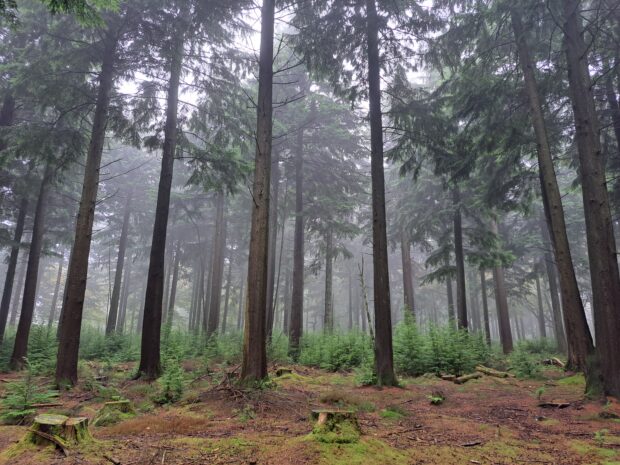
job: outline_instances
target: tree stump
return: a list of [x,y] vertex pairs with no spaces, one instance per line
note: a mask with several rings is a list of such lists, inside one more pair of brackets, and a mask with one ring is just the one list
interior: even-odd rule
[[292,374],[292,369],[288,368],[278,368],[275,373],[277,378],[287,374]]
[[97,414],[93,422],[93,426],[105,426],[114,424],[131,417],[135,415],[134,408],[129,400],[119,400],[106,402]]
[[317,410],[312,410],[311,417],[315,424],[312,433],[313,437],[320,442],[331,443],[353,443],[358,441],[361,433],[355,412],[351,410],[342,410],[321,409]]
[[83,443],[89,441],[92,437],[88,428],[88,419],[83,417],[70,418],[64,415],[44,414],[36,416],[27,437],[28,441],[37,445],[46,445],[53,444],[67,454],[67,448],[72,445]]

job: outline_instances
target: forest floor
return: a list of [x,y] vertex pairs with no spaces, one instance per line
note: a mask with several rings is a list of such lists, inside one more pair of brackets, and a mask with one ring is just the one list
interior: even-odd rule
[[[587,464],[620,465],[620,420],[600,418],[600,412],[620,411],[619,404],[583,401],[583,378],[549,370],[538,380],[499,379],[488,376],[459,385],[430,376],[402,380],[401,388],[357,387],[352,374],[327,372],[293,365],[291,373],[273,378],[274,386],[260,391],[244,392],[223,381],[222,372],[204,376],[191,383],[178,403],[155,407],[151,401],[158,384],[127,380],[132,365],[118,365],[110,381],[94,388],[87,383],[59,398],[60,407],[41,409],[39,413],[62,413],[68,415],[93,417],[113,392],[133,402],[137,414],[110,426],[90,426],[95,440],[69,450],[67,457],[53,447],[39,448],[21,442],[29,426],[0,426],[0,464],[120,464],[125,465],[222,464],[269,465],[292,464],[376,465],[391,464],[485,464]],[[321,443],[312,435],[311,410],[335,405],[356,410],[362,434],[358,442],[347,444]],[[538,407],[541,400],[566,402],[568,406],[562,409]],[[441,405],[431,405],[429,395],[439,390],[446,399]],[[0,390],[14,375],[0,375]],[[190,372],[194,367],[188,361],[183,367]]]

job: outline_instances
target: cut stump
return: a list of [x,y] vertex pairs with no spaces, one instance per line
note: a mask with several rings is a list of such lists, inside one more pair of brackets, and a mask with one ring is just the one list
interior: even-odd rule
[[288,368],[278,368],[275,373],[277,378],[287,374],[292,374],[292,369]]
[[311,417],[315,424],[312,434],[317,441],[328,443],[353,443],[358,441],[361,433],[355,412],[351,410],[342,410],[320,409],[311,411]]
[[92,439],[88,426],[88,418],[82,417],[70,418],[64,415],[42,414],[35,418],[27,437],[28,442],[38,445],[46,445],[53,444],[60,449],[67,455],[67,448],[72,445],[75,445],[86,442]]
[[114,424],[134,415],[135,413],[133,406],[129,400],[119,400],[106,402],[97,414],[93,422],[93,426],[104,426]]

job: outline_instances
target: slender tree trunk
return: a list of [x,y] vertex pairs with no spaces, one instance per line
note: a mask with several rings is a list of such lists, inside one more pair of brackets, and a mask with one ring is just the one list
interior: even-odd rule
[[210,297],[213,268],[213,257],[214,257],[216,242],[215,244],[215,237],[212,242],[208,259],[205,256],[206,264],[205,272],[203,275],[203,289],[201,295],[202,317],[202,327],[203,333],[207,333],[210,304]]
[[17,281],[17,285],[12,302],[10,314],[9,325],[10,327],[14,327],[16,325],[18,313],[18,309],[21,303],[21,295],[23,290],[25,279],[27,267],[28,260],[26,255],[24,258],[19,271]]
[[241,381],[247,383],[263,379],[267,376],[266,339],[267,269],[269,249],[269,213],[272,136],[273,50],[275,0],[264,0],[262,7],[261,41],[259,67],[259,86],[257,108],[257,120],[255,169],[254,173],[252,218],[248,265],[247,297],[242,366],[241,371]]
[[193,265],[192,276],[192,289],[190,309],[188,325],[188,329],[191,333],[195,330],[196,314],[197,306],[197,302],[199,275],[199,269],[197,265],[197,260],[195,260]]
[[[616,247],[605,175],[603,155],[601,151],[598,122],[588,65],[588,47],[584,40],[580,14],[580,0],[564,0],[565,23],[563,28],[564,34],[569,86],[575,124],[575,137],[578,153],[586,226],[586,233],[592,288],[596,349],[603,379],[603,390],[605,394],[620,397],[620,306],[620,278],[616,253]],[[588,370],[596,371],[596,367],[590,364],[586,370],[588,389],[595,389],[598,381]],[[567,337],[570,341],[573,335],[567,324]],[[590,341],[584,341],[584,345],[591,351]],[[569,312],[564,308],[565,315]]]
[[386,224],[384,167],[382,114],[381,107],[379,40],[378,36],[379,24],[376,8],[375,0],[367,0],[367,42],[368,64],[369,105],[371,142],[371,167],[372,189],[374,290],[375,322],[375,366],[378,385],[392,386],[397,384],[393,366],[392,327],[391,321],[390,296]]
[[456,301],[457,305],[457,322],[458,328],[462,328],[467,329],[468,323],[465,270],[463,246],[462,221],[460,206],[460,195],[457,187],[453,190],[454,200],[454,204],[455,208],[453,221],[456,271],[457,297]]
[[446,279],[446,287],[448,307],[448,312],[449,326],[453,326],[455,319],[455,315],[454,302],[452,284],[452,280],[449,275]]
[[58,298],[62,279],[62,275],[64,264],[64,254],[62,254],[58,263],[58,268],[56,280],[54,289],[53,294],[48,322],[48,332],[51,331],[52,326],[55,320],[57,303]]
[[244,288],[245,280],[242,279],[240,284],[239,293],[238,309],[237,318],[237,323],[236,325],[237,331],[241,331],[243,327],[244,299]]
[[547,338],[543,303],[542,294],[539,276],[537,272],[535,278],[536,282],[536,286],[538,307],[538,313],[537,318],[538,316],[539,334],[541,339]]
[[542,104],[535,76],[535,69],[529,52],[529,48],[518,11],[512,8],[511,14],[514,33],[517,40],[519,58],[530,108],[530,112],[537,141],[537,150],[542,197],[546,222],[550,236],[558,269],[564,318],[569,345],[568,350],[568,367],[579,370],[587,370],[587,358],[593,351],[593,345],[576,279],[566,228],[563,207],[552,158]]
[[89,256],[99,181],[101,160],[105,138],[111,92],[113,87],[115,59],[118,39],[107,34],[101,69],[99,77],[99,86],[92,127],[91,138],[86,160],[82,192],[76,223],[75,236],[68,269],[66,289],[58,332],[59,340],[55,380],[59,386],[75,385],[78,375],[77,370],[83,308],[85,296]]
[[411,251],[410,253],[411,246],[410,241],[403,227],[401,229],[401,241],[400,239],[401,250],[402,268],[404,303],[406,310],[410,311],[412,316],[415,318],[414,292],[413,287],[413,274],[411,262]]
[[289,267],[289,261],[287,260],[285,275],[284,289],[283,302],[283,331],[285,335],[289,336],[290,326],[291,304],[290,298],[291,299],[290,293],[291,291],[291,275]]
[[166,309],[165,310],[162,315],[163,322],[165,323],[165,319],[167,316],[167,310],[169,307],[169,297],[172,274],[173,263],[174,257],[173,258],[174,251],[173,242],[169,236],[165,247],[166,252],[164,258],[164,283],[162,303],[162,309]]
[[[551,255],[549,252],[545,252],[544,257],[551,298],[551,305],[554,325],[554,329],[558,350],[565,355],[567,352],[567,345],[566,336],[564,330],[562,312],[558,295],[557,282],[557,272]],[[546,228],[543,224],[543,232],[548,232]]]
[[352,273],[349,269],[348,284],[348,326],[347,324],[348,331],[352,331],[353,329],[353,284]]
[[221,335],[226,333],[229,308],[230,293],[232,273],[233,253],[233,249],[231,248],[229,259],[227,275],[226,279],[225,296],[223,317],[222,321],[221,330]]
[[269,216],[269,245],[268,266],[267,289],[267,313],[266,328],[267,340],[271,339],[274,324],[275,302],[274,297],[276,262],[277,237],[278,225],[279,185],[280,181],[279,158],[278,152],[274,150],[274,155],[272,161],[271,200]]
[[[512,352],[513,348],[513,344],[510,320],[507,297],[507,293],[505,285],[504,272],[503,267],[499,264],[495,266],[493,271],[495,287],[495,297],[497,312],[498,323],[500,340],[504,354]],[[498,228],[496,223],[493,219],[491,226],[494,233],[498,236]]]
[[133,192],[131,190],[127,196],[123,220],[119,242],[119,249],[117,259],[114,282],[111,300],[110,309],[108,316],[106,328],[107,337],[116,331],[116,324],[118,317],[118,310],[121,292],[122,277],[127,245],[129,225],[131,210],[131,205]]
[[304,131],[300,126],[297,135],[295,161],[295,188],[296,192],[293,261],[292,298],[290,313],[289,338],[289,353],[295,359],[298,355],[300,338],[302,334],[303,322],[304,292],[304,232],[303,177]]
[[116,329],[120,334],[124,333],[127,311],[128,301],[131,281],[132,261],[130,260],[125,267],[123,283],[121,297],[120,307],[120,311],[117,325]]
[[172,266],[172,282],[171,284],[167,311],[166,324],[169,329],[171,329],[173,322],[174,312],[176,297],[179,276],[179,272],[181,253],[181,241],[177,239],[174,255],[174,260]]
[[324,308],[324,316],[323,327],[325,332],[332,333],[334,328],[333,299],[333,232],[331,226],[329,226],[325,239],[325,285]]
[[217,332],[219,324],[224,263],[226,246],[226,234],[225,199],[224,194],[220,192],[217,196],[216,203],[216,227],[212,268],[212,275],[210,296],[209,315],[207,330],[207,337],[209,337]]
[[142,328],[141,351],[141,358],[137,375],[146,379],[156,379],[161,374],[160,351],[160,341],[163,306],[164,268],[165,252],[174,160],[176,151],[178,116],[178,97],[180,80],[183,66],[184,50],[184,33],[179,31],[174,46],[174,50],[170,63],[170,73],[169,77],[162,163],[158,192],[147,281]]
[[12,355],[10,361],[10,367],[14,370],[22,370],[27,354],[27,346],[34,312],[39,274],[39,267],[45,229],[45,217],[47,213],[49,190],[53,172],[51,163],[48,163],[42,178],[35,211],[31,243],[26,274],[22,303],[22,308],[19,321]]
[[16,223],[12,245],[7,268],[3,293],[0,305],[0,345],[4,337],[9,311],[13,288],[15,274],[23,232],[29,201],[25,194],[21,201]]

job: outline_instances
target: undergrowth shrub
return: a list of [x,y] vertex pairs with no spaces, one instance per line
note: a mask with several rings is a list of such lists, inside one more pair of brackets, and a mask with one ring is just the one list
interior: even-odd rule
[[348,370],[361,366],[364,361],[372,357],[372,344],[369,336],[356,332],[348,333],[320,334],[309,334],[304,336],[300,343],[300,349],[299,362],[304,365],[313,366],[331,371]]
[[163,354],[163,375],[158,379],[159,391],[153,400],[159,404],[167,404],[176,402],[180,400],[185,390],[186,384],[185,376],[181,365],[183,350],[181,346],[169,342]]
[[540,362],[542,358],[542,356],[531,353],[528,349],[527,341],[519,342],[514,350],[510,355],[509,360],[510,370],[519,378],[535,378],[539,376],[541,372]]

